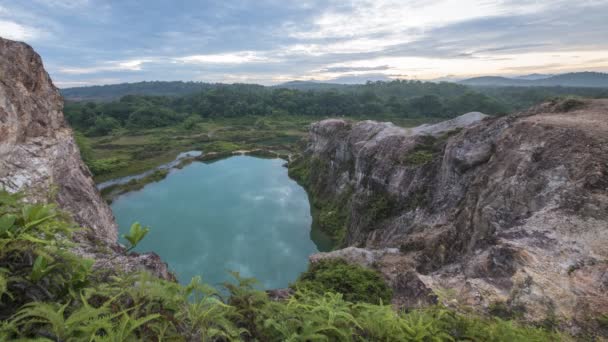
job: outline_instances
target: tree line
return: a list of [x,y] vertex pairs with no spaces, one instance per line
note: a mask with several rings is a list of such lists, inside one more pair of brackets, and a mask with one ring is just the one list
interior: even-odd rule
[[534,102],[539,102],[554,94],[561,95],[564,91],[546,90],[535,90],[531,96],[528,88],[510,89],[504,93],[496,89],[476,89],[453,83],[438,83],[396,80],[389,82],[369,82],[365,85],[345,86],[327,90],[302,90],[246,84],[216,85],[193,94],[176,97],[169,96],[125,95],[117,101],[107,102],[66,102],[65,111],[66,117],[73,127],[89,136],[99,136],[109,134],[112,130],[123,127],[130,129],[142,129],[168,126],[180,123],[187,125],[203,118],[217,118],[247,116],[284,115],[329,117],[382,118],[392,117],[409,118],[450,118],[472,111],[480,111],[489,114],[504,114]]

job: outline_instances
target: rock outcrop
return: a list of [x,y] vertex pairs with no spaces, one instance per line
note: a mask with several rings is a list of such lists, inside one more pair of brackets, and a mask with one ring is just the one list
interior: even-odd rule
[[[548,103],[516,115],[494,118],[470,114],[447,123],[410,129],[399,128],[391,124],[368,121],[353,123],[342,120],[325,120],[312,125],[306,150],[301,158],[293,162],[291,168],[308,166],[308,171],[299,173],[313,200],[330,206],[336,212],[340,212],[344,231],[339,234],[343,246],[358,246],[369,250],[398,248],[400,253],[371,253],[373,266],[383,272],[394,288],[396,305],[426,304],[435,292],[452,305],[466,305],[485,310],[499,309],[510,314],[521,315],[530,321],[557,322],[571,328],[599,329],[596,318],[608,314],[608,166],[608,100],[590,100],[583,103]],[[332,252],[321,257],[360,258],[361,251],[351,249]],[[335,212],[323,212],[317,218],[322,227],[326,220],[335,226],[335,220],[326,219]]]
[[[78,250],[85,255],[111,259],[113,265],[130,270],[143,266],[164,277],[170,277],[165,265],[156,255],[142,255],[130,257],[120,256],[121,247],[117,245],[117,226],[110,208],[102,199],[96,188],[89,171],[82,161],[71,129],[67,124],[63,115],[63,100],[44,68],[39,56],[29,45],[0,38],[0,188],[12,192],[23,192],[29,201],[45,201],[50,199],[57,202],[61,208],[71,214],[76,223],[88,229],[86,234],[80,237],[83,245]],[[112,255],[95,252],[100,244],[107,246]]]

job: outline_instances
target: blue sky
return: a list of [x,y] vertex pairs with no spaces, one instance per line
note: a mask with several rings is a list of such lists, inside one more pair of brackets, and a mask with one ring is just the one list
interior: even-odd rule
[[99,1],[95,0],[0,0],[0,36],[29,43],[42,55],[47,69],[59,87],[153,80],[188,80],[214,82],[240,82],[274,84],[296,79],[314,79],[318,80],[362,78],[379,79],[395,78],[422,79],[484,75],[517,75],[533,73],[558,73],[583,70],[608,71],[608,0],[440,0],[436,1],[414,0],[299,0],[235,0],[213,1],[178,0],[171,1],[145,0]]

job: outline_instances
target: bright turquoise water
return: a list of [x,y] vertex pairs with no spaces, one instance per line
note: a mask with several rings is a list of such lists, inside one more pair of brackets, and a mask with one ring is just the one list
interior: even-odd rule
[[238,271],[242,276],[255,276],[264,288],[276,288],[285,287],[307,268],[307,256],[319,250],[311,238],[311,219],[309,203],[306,192],[294,181],[289,178],[283,160],[239,156],[218,161],[211,164],[193,163],[180,170],[174,170],[162,181],[148,185],[141,190],[126,194],[114,200],[112,208],[123,235],[135,220],[151,228],[150,232],[137,248],[139,252],[153,251],[160,255],[177,275],[180,282],[187,283],[192,277],[200,274],[205,282],[216,285],[230,279],[227,270]]

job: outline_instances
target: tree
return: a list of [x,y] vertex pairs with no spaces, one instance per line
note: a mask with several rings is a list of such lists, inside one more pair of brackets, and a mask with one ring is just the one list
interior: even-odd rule
[[88,135],[95,136],[99,136],[106,135],[110,133],[115,129],[120,127],[120,123],[115,119],[111,117],[105,115],[101,115],[96,118],[93,126],[87,132]]

